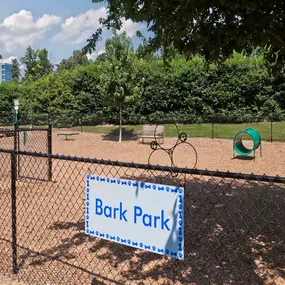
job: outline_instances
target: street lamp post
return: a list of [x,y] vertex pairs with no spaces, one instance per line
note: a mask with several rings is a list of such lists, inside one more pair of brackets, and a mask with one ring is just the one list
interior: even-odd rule
[[15,122],[17,125],[18,120],[17,115],[18,115],[19,105],[19,100],[17,99],[12,100],[14,101],[14,105],[15,115]]

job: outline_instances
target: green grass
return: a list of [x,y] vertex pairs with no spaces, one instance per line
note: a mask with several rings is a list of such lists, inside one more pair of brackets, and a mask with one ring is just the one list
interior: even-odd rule
[[[83,126],[82,129],[87,132],[93,132],[97,133],[108,134],[114,131],[118,130],[118,126]],[[137,134],[142,128],[142,126],[138,125],[133,126],[129,125],[124,125],[123,127],[124,129],[132,132],[135,134]],[[77,127],[72,128],[72,129],[77,131],[81,131],[81,126]]]
[[[270,122],[264,122],[262,123],[257,123],[235,124],[214,124],[214,138],[225,138],[232,139],[236,133],[247,128],[253,128],[259,131],[263,140],[271,140],[271,127]],[[212,124],[181,124],[177,126],[179,127],[179,132],[184,132],[190,137],[212,137]],[[273,141],[285,141],[285,122],[273,122]],[[83,131],[99,133],[108,134],[118,130],[118,126],[82,126]],[[174,125],[165,125],[165,136],[177,136],[177,131]],[[124,125],[123,128],[129,132],[132,132],[134,135],[143,128],[141,125]],[[82,127],[76,127],[72,130],[80,131]]]

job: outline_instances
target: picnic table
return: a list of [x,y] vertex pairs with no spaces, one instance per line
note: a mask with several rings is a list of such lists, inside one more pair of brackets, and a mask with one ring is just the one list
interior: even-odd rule
[[59,136],[65,136],[65,140],[68,140],[68,137],[76,135],[79,135],[79,133],[60,133],[56,135]]

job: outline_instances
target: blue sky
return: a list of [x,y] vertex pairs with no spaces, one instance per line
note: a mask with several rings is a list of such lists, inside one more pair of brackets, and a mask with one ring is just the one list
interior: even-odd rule
[[[26,47],[30,44],[34,49],[45,48],[49,50],[51,61],[55,64],[60,62],[63,58],[67,58],[72,55],[73,50],[80,49],[86,44],[86,39],[99,27],[98,18],[106,16],[106,9],[104,2],[95,4],[90,0],[51,0],[47,1],[39,0],[11,0],[4,3],[0,10],[0,53],[7,62],[15,57],[19,58],[24,55]],[[146,34],[146,26],[143,24],[134,23],[129,20],[123,22],[123,28],[133,40],[135,48],[138,44],[140,40],[135,36],[137,29]],[[111,36],[111,31],[104,31],[102,41],[99,45],[95,53],[90,56],[90,58],[95,58],[97,54],[103,52],[105,40]]]

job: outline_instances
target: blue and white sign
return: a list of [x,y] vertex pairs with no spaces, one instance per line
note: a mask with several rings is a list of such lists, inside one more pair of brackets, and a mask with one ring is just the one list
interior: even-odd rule
[[145,250],[179,259],[184,259],[184,189],[179,187],[134,181],[102,177],[88,175],[86,181],[86,205],[85,228],[86,234]]

